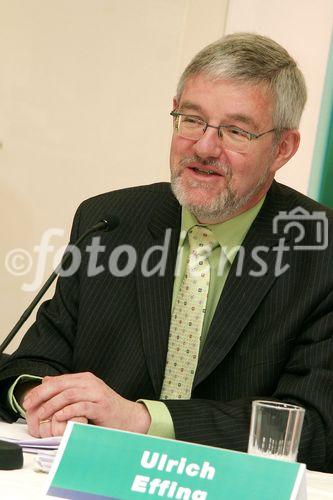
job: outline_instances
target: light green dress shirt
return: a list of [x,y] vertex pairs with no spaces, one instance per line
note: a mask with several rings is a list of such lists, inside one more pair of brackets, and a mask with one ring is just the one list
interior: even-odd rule
[[[220,224],[206,225],[212,232],[219,245],[212,252],[209,258],[211,268],[210,277],[210,282],[203,328],[201,336],[199,355],[202,351],[209,329],[212,320],[225,283],[231,266],[244,239],[250,227],[262,206],[265,198],[262,198],[255,206],[235,217]],[[178,255],[175,272],[175,278],[173,290],[172,305],[172,310],[185,273],[187,260],[189,253],[189,245],[187,233],[193,226],[198,225],[198,221],[188,210],[183,208],[182,212],[181,229],[178,248]],[[148,434],[169,438],[175,438],[173,422],[167,406],[162,402],[146,400],[139,400],[146,405],[152,419]]]
[[[219,300],[231,266],[244,239],[250,227],[260,210],[265,198],[262,198],[255,206],[235,217],[220,224],[206,225],[212,232],[219,245],[212,252],[209,258],[211,268],[210,281],[206,310],[200,344],[200,353],[201,353]],[[178,256],[175,271],[175,276],[172,301],[172,310],[186,270],[186,264],[189,253],[188,231],[199,222],[186,208],[182,209],[181,229],[178,247]],[[167,406],[162,401],[138,400],[146,405],[151,417],[151,424],[147,434],[168,438],[175,438],[173,422]],[[24,412],[15,398],[15,388],[17,384],[33,380],[41,380],[41,378],[24,374],[17,378],[9,390],[8,395],[8,401],[13,410],[23,416]]]

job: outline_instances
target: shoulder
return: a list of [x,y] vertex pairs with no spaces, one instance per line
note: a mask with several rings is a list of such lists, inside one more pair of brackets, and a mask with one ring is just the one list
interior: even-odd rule
[[[288,237],[290,241],[294,241],[295,246],[295,250],[327,250],[333,254],[333,210],[323,205],[294,189],[274,181],[267,195],[262,208],[263,213],[267,216],[266,221],[270,220],[272,225],[273,233],[282,237]],[[325,251],[321,253],[325,257]]]
[[272,186],[272,191],[282,197],[283,197],[286,203],[290,207],[296,207],[298,204],[306,209],[313,211],[324,211],[331,219],[333,216],[333,209],[326,206],[290,187],[280,183],[275,182]]
[[326,206],[290,187],[274,181],[267,196],[268,203],[276,204],[278,207],[290,212],[298,209],[312,213],[323,213],[332,224],[333,222],[333,209]]
[[139,203],[141,206],[154,204],[154,202],[164,196],[173,196],[171,191],[170,184],[166,182],[161,182],[148,185],[124,188],[97,195],[86,200],[80,204],[79,209],[87,210],[101,206],[107,208],[111,205],[114,206],[118,206],[124,209],[123,205],[131,206],[132,204]]
[[75,219],[79,219],[80,231],[85,230],[86,228],[104,218],[110,218],[114,216],[118,217],[123,225],[135,222],[139,223],[149,217],[154,210],[162,204],[174,199],[169,183],[162,182],[149,185],[125,188],[101,194],[88,199],[81,203],[76,212]]

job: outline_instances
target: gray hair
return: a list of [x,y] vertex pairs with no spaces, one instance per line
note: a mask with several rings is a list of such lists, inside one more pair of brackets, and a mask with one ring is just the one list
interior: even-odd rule
[[187,78],[202,73],[215,80],[222,79],[228,79],[255,84],[265,83],[271,90],[275,102],[273,114],[274,127],[279,131],[283,129],[294,129],[298,128],[304,106],[306,102],[307,94],[304,76],[294,60],[282,46],[267,37],[252,33],[235,33],[224,37],[202,49],[192,60],[184,71],[179,81],[177,89],[177,101],[181,96]]

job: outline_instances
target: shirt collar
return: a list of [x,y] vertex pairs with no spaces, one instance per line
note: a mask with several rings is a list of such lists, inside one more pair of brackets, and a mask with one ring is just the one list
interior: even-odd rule
[[[212,232],[216,240],[219,242],[220,246],[224,251],[231,265],[236,255],[238,247],[241,245],[250,227],[261,208],[265,199],[265,195],[258,203],[246,211],[231,219],[219,224],[206,225]],[[187,236],[188,231],[195,225],[200,225],[194,215],[187,209],[183,206],[182,210],[181,223],[181,231],[179,241],[179,247],[183,246]]]

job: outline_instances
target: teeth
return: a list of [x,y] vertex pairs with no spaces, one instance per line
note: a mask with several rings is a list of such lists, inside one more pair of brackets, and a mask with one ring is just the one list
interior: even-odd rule
[[215,174],[215,172],[211,170],[203,170],[199,168],[196,168],[197,171],[201,173],[208,174]]

